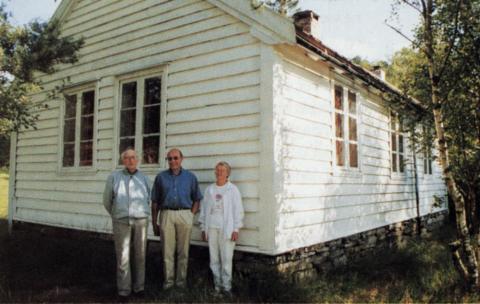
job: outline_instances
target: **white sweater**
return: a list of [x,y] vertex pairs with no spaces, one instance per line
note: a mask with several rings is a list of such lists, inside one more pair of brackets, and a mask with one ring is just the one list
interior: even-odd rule
[[[224,197],[223,219],[224,223],[224,237],[229,240],[234,231],[238,232],[243,225],[244,210],[243,210],[241,194],[236,186],[230,182],[227,182],[226,186],[227,188]],[[210,219],[211,209],[214,204],[215,199],[214,196],[215,183],[208,186],[205,191],[204,198],[201,203],[199,220],[202,231],[208,235],[208,231],[210,224]]]

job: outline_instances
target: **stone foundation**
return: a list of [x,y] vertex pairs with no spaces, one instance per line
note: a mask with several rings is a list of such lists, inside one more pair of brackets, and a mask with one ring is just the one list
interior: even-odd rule
[[[277,275],[294,281],[315,278],[318,274],[336,267],[345,265],[350,261],[363,256],[379,248],[389,248],[397,246],[402,247],[408,239],[418,235],[426,236],[445,222],[448,217],[448,211],[443,211],[422,217],[419,232],[417,220],[412,219],[367,231],[343,238],[294,250],[277,256],[272,256],[236,251],[234,255],[234,266],[236,275],[259,278],[263,275]],[[19,222],[14,222],[14,230],[35,230],[45,234],[68,238],[99,238],[112,241],[112,234],[106,234],[73,230]],[[190,252],[191,262],[208,269],[208,248],[200,246],[191,246]],[[161,256],[160,243],[155,241],[149,241],[148,259],[153,257],[161,263]]]
[[420,232],[416,218],[367,231],[347,237],[330,241],[323,243],[298,249],[276,256],[269,256],[245,253],[236,251],[234,259],[237,272],[241,275],[255,275],[255,273],[273,271],[295,281],[312,278],[315,278],[318,274],[336,267],[345,265],[350,261],[363,256],[373,251],[373,249],[383,248],[400,247],[404,245],[409,238],[419,235],[424,236],[428,236],[430,232],[440,227],[448,219],[448,210],[421,217]]

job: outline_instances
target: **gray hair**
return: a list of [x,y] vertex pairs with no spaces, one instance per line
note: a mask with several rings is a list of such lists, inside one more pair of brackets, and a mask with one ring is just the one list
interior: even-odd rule
[[139,160],[138,159],[138,156],[136,152],[132,147],[129,147],[127,148],[122,152],[120,157],[121,159],[122,160],[123,160],[127,152],[132,151],[135,153],[135,159]]
[[220,161],[216,164],[215,168],[219,167],[220,166],[225,167],[227,170],[228,177],[230,176],[231,170],[231,166],[225,161]]

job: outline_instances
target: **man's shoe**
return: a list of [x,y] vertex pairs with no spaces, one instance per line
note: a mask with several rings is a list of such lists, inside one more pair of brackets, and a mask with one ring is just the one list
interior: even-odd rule
[[134,297],[139,299],[143,299],[145,297],[145,293],[144,290],[140,290],[142,291],[134,292]]
[[173,285],[171,284],[164,284],[162,287],[163,290],[166,291],[172,289]]
[[118,294],[117,297],[117,302],[120,303],[125,303],[129,301],[129,295],[124,295]]

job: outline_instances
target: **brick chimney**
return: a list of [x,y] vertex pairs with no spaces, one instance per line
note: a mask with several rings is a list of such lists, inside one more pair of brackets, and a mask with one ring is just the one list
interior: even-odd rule
[[372,72],[379,78],[384,81],[385,81],[385,77],[386,73],[385,72],[381,67],[382,66],[375,65],[377,66],[373,66]]
[[310,10],[298,12],[293,15],[293,17],[295,26],[297,30],[302,31],[320,40],[320,31],[319,16],[314,12]]

